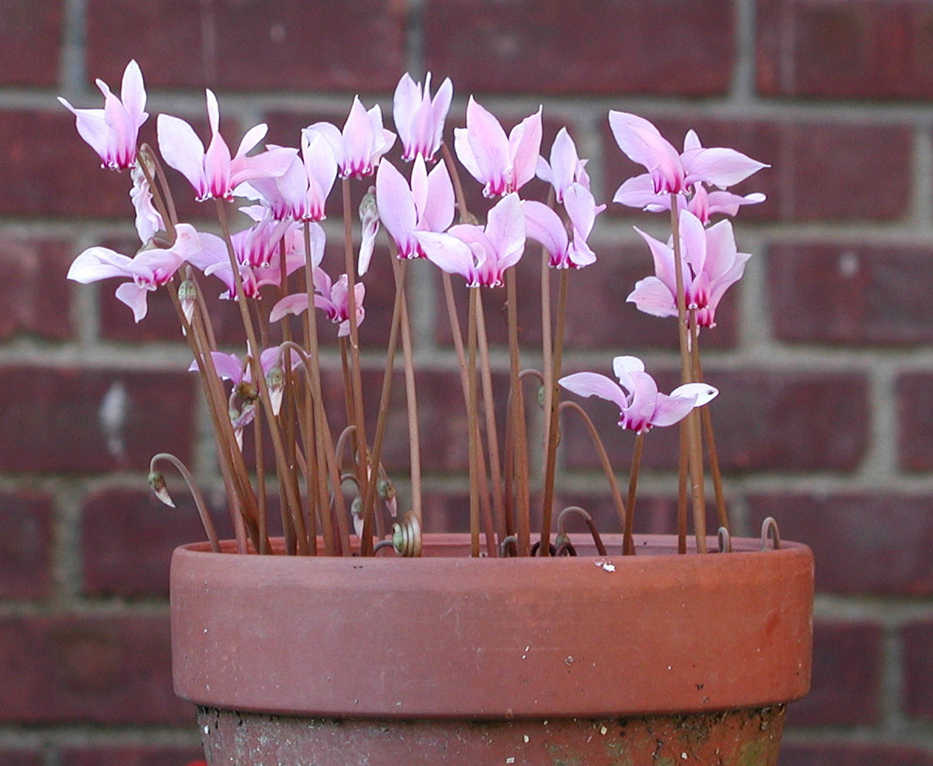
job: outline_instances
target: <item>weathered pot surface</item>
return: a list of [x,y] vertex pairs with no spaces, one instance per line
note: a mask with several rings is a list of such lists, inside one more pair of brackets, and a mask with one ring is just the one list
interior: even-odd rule
[[[760,551],[759,539],[733,539],[733,553],[676,556],[676,537],[637,536],[637,556],[469,559],[468,536],[427,534],[423,559],[248,556],[209,552],[205,543],[179,547],[173,555],[171,581],[173,665],[175,693],[201,706],[201,724],[209,763],[417,763],[421,762],[638,764],[640,753],[694,763],[775,764],[785,702],[804,696],[810,680],[813,559],[808,547],[785,541],[779,550]],[[716,720],[728,741],[710,739]],[[279,743],[260,757],[254,743]],[[390,754],[399,748],[417,754],[401,760]],[[240,755],[216,749],[240,743]],[[475,733],[475,745],[462,744],[468,732]],[[573,539],[579,550],[586,553],[584,538]],[[610,550],[619,551],[619,541],[609,538]]]

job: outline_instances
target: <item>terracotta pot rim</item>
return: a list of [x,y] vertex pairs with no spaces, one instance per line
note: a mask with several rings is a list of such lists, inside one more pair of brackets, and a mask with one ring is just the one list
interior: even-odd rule
[[[542,558],[474,559],[467,556],[430,556],[440,550],[468,550],[469,535],[425,535],[425,558],[267,556],[211,553],[202,542],[178,547],[173,556],[171,574],[173,670],[176,693],[200,705],[264,712],[327,717],[413,718],[590,717],[753,707],[797,699],[809,689],[812,622],[813,558],[806,545],[783,541],[780,549],[761,552],[758,538],[733,539],[733,554],[620,556]],[[675,550],[675,536],[637,536],[642,552]],[[618,552],[620,541],[606,538],[607,547]]]

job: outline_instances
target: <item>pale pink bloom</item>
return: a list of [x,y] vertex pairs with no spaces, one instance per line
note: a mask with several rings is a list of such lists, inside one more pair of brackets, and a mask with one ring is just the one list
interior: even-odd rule
[[177,224],[176,229],[176,241],[169,249],[153,248],[140,250],[133,259],[104,247],[92,247],[79,254],[70,267],[67,278],[85,284],[103,279],[118,277],[130,280],[120,285],[115,292],[116,297],[133,311],[135,322],[140,322],[147,314],[147,293],[154,291],[171,280],[177,270],[188,258],[195,257],[201,250],[199,235],[190,224]]
[[683,419],[693,408],[705,405],[718,394],[718,390],[704,383],[690,383],[679,386],[668,395],[659,393],[656,382],[645,370],[641,360],[632,356],[618,356],[613,361],[613,370],[618,380],[618,384],[607,376],[591,372],[582,372],[569,375],[559,379],[559,384],[571,392],[584,397],[595,396],[615,403],[620,410],[618,426],[642,434],[656,426],[660,427],[672,425]]
[[513,193],[502,198],[489,212],[485,230],[477,225],[462,224],[451,227],[445,234],[418,230],[414,234],[427,258],[444,271],[463,275],[469,287],[502,285],[504,271],[515,265],[521,258],[525,245],[525,219],[522,209],[522,204],[517,194]]
[[361,178],[372,173],[382,157],[392,146],[395,140],[395,134],[383,127],[381,110],[378,104],[367,111],[360,101],[356,95],[342,131],[333,124],[319,121],[304,129],[306,133],[317,134],[325,140],[333,153],[341,178]]
[[249,197],[259,196],[268,207],[274,217],[279,219],[290,218],[299,221],[322,221],[326,216],[325,211],[326,201],[336,180],[337,164],[332,149],[322,135],[316,132],[303,131],[301,135],[301,157],[295,157],[284,174],[276,178],[256,179],[240,189]]
[[[724,220],[705,230],[699,219],[687,210],[680,212],[681,249],[685,302],[687,308],[696,310],[697,324],[701,327],[715,327],[715,310],[726,290],[742,276],[750,254],[737,251],[731,222]],[[640,311],[656,316],[677,316],[674,258],[672,240],[665,244],[636,229],[650,247],[655,267],[655,275],[640,279],[626,300],[635,304]]]
[[117,98],[102,80],[97,79],[96,83],[105,98],[104,109],[76,109],[65,99],[59,96],[59,101],[75,115],[77,132],[95,151],[101,159],[103,166],[113,169],[124,169],[133,165],[136,158],[136,147],[139,128],[149,116],[145,111],[146,95],[141,72],[135,60],[131,60],[124,70],[121,87],[121,98]]
[[[286,275],[290,275],[304,266],[305,258],[303,234],[298,224],[288,221],[275,221],[266,217],[247,229],[236,233],[231,238],[246,298],[261,299],[260,289],[266,285],[282,286],[280,242],[284,239]],[[189,262],[209,276],[215,276],[223,282],[227,289],[220,294],[222,299],[236,300],[236,289],[226,245],[218,236],[202,234],[202,251],[194,258],[189,258]],[[312,259],[319,259],[323,256],[324,232],[319,225],[311,223]],[[257,212],[248,208],[243,208],[248,211]]]
[[542,134],[541,109],[524,119],[512,129],[508,138],[496,117],[475,101],[471,95],[468,103],[466,115],[466,128],[457,128],[454,132],[456,153],[460,161],[475,179],[484,185],[483,193],[488,199],[516,191],[535,176]]
[[[754,192],[743,196],[722,190],[708,191],[701,182],[692,186],[692,193],[689,197],[683,192],[678,194],[678,208],[688,210],[700,219],[704,225],[708,223],[713,215],[720,214],[735,216],[742,205],[759,204],[767,199],[763,193]],[[628,179],[619,187],[614,196],[613,201],[627,206],[639,208],[651,213],[669,211],[671,204],[670,193],[654,193],[653,182],[647,173]]]
[[566,129],[562,127],[558,133],[552,145],[549,162],[542,157],[538,157],[536,174],[541,179],[551,184],[554,189],[557,202],[563,203],[565,193],[573,183],[578,183],[588,190],[590,185],[588,176],[585,170],[586,160],[582,160],[578,156],[575,144]]
[[581,268],[596,262],[596,256],[586,241],[593,227],[596,215],[605,210],[605,205],[597,205],[590,191],[575,181],[565,191],[563,200],[572,231],[572,239],[569,238],[564,223],[554,210],[540,202],[527,200],[522,202],[527,236],[541,243],[549,254],[549,266],[556,268]]
[[130,169],[130,176],[133,183],[129,194],[135,211],[135,227],[142,243],[147,243],[156,233],[165,229],[164,223],[161,216],[155,208],[152,201],[153,197],[145,175],[138,165],[134,164]]
[[[324,311],[328,318],[339,325],[338,337],[349,336],[349,295],[347,274],[343,274],[334,282],[323,269],[316,267],[313,273],[315,292],[313,299],[314,306]],[[270,314],[270,322],[277,322],[287,314],[299,315],[308,309],[308,296],[306,292],[286,296],[276,303]],[[358,327],[366,316],[363,304],[365,296],[365,285],[361,282],[356,282],[354,292]]]
[[651,122],[635,115],[616,111],[609,111],[610,126],[619,147],[632,161],[647,168],[654,193],[679,193],[687,191],[690,185],[700,182],[723,188],[736,184],[759,170],[768,166],[732,149],[726,148],[703,148],[692,130],[686,135],[684,152],[680,153],[665,139]]
[[453,87],[449,78],[445,78],[433,99],[430,98],[430,83],[431,75],[428,71],[425,80],[424,87],[414,81],[407,73],[402,76],[395,90],[393,102],[393,115],[398,135],[403,147],[403,160],[410,161],[419,155],[430,162],[439,148],[443,139],[443,130],[453,93]]
[[380,218],[396,245],[398,258],[407,259],[424,257],[424,253],[414,235],[416,231],[443,232],[449,228],[454,218],[454,190],[445,165],[439,162],[429,174],[423,158],[418,154],[413,164],[410,185],[392,164],[386,161],[381,164],[376,174],[376,200]]
[[277,147],[252,156],[246,156],[265,136],[268,127],[264,124],[255,125],[243,137],[235,155],[231,156],[229,148],[219,131],[219,109],[215,95],[209,88],[206,92],[207,109],[212,136],[207,150],[188,123],[176,117],[163,114],[158,116],[157,129],[160,151],[166,163],[183,174],[195,190],[197,201],[203,201],[209,198],[231,199],[235,188],[244,182],[281,176],[287,171],[293,160],[297,150]]

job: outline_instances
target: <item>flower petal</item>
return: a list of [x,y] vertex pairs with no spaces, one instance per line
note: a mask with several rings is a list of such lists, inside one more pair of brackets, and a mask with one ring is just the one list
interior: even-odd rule
[[199,195],[205,190],[204,165],[205,150],[203,144],[189,124],[183,120],[169,115],[159,114],[157,121],[157,135],[161,155],[169,166],[182,173]]
[[614,403],[622,410],[627,407],[627,397],[619,385],[605,375],[591,372],[581,372],[565,376],[558,380],[559,385],[573,393],[583,397],[596,396]]

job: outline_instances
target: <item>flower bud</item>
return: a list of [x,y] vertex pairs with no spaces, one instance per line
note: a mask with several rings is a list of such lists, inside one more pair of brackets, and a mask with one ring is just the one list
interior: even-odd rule
[[157,471],[153,471],[148,474],[147,479],[150,487],[157,498],[166,505],[172,508],[176,507],[170,495],[167,490],[165,479],[162,473]]

